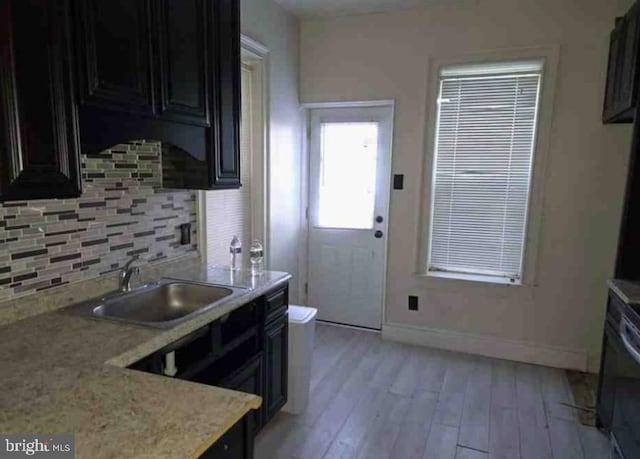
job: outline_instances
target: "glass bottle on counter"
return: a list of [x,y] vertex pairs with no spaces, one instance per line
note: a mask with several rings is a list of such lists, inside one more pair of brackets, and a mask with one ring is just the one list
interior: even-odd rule
[[258,240],[254,240],[250,247],[250,252],[251,274],[254,276],[262,274],[264,267],[264,252],[262,244]]

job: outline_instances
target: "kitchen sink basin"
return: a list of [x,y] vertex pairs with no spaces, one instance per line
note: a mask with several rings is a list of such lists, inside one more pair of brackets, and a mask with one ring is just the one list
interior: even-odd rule
[[97,300],[90,301],[73,308],[85,315],[89,314],[95,317],[108,319],[161,328],[170,328],[200,313],[222,304],[226,300],[241,293],[243,289],[165,279],[158,282],[147,285],[128,293],[116,293]]

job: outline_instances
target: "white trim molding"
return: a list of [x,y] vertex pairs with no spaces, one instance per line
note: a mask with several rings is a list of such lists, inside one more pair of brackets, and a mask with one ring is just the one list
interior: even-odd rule
[[[532,287],[537,285],[538,251],[543,218],[544,190],[546,179],[549,146],[555,101],[556,86],[560,56],[560,45],[549,45],[536,47],[492,50],[452,57],[439,57],[430,60],[428,91],[426,102],[425,132],[421,184],[420,223],[417,236],[419,250],[416,254],[415,265],[415,278],[421,278],[430,288],[439,288],[443,280],[427,275],[430,225],[431,221],[432,178],[436,133],[436,123],[437,99],[439,92],[439,73],[442,68],[450,65],[475,64],[491,62],[505,62],[527,60],[543,60],[543,65],[537,131],[537,139],[534,152],[526,237],[524,242],[523,271],[522,283],[514,288]],[[466,279],[453,279],[453,282],[466,283],[476,280]]]
[[256,56],[256,58],[261,59],[265,57],[269,54],[269,50],[266,46],[259,42],[241,33],[241,47],[243,50],[248,51]]
[[382,329],[382,337],[388,340],[452,351],[541,365],[558,368],[578,370],[583,372],[588,370],[588,355],[587,351],[544,345],[540,344],[494,337],[470,334],[446,330],[412,326],[398,323],[385,323]]

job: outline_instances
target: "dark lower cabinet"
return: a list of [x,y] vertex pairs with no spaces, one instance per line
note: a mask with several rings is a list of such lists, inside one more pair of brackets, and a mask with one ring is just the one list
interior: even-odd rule
[[254,437],[251,418],[247,415],[230,429],[208,449],[205,453],[200,456],[201,459],[253,459],[254,441]]
[[265,333],[264,337],[266,385],[265,390],[265,396],[263,401],[265,412],[265,422],[267,422],[287,403],[288,377],[288,314],[285,313],[276,319],[265,328]]
[[238,308],[214,322],[197,330],[134,364],[129,368],[156,374],[164,374],[164,361],[167,353],[173,352],[175,365],[178,371],[175,377],[204,384],[226,388],[260,396],[263,401],[261,408],[252,411],[245,416],[245,420],[234,427],[202,457],[211,458],[244,458],[247,451],[252,451],[247,439],[247,432],[252,439],[287,402],[288,378],[288,286],[281,286],[261,297]]
[[74,96],[70,22],[70,6],[68,0],[1,0],[0,5],[0,201],[48,198],[74,198],[81,194],[77,115]]
[[[218,385],[222,387],[256,395],[262,396],[264,392],[263,365],[263,357],[260,353],[252,359],[239,370],[235,373],[223,379]],[[262,417],[263,410],[259,409],[248,414],[252,421],[252,433],[257,434],[263,425]]]

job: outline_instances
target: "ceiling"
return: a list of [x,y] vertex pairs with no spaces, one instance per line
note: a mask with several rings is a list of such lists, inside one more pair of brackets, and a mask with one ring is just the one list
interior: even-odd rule
[[277,0],[275,1],[289,11],[298,16],[303,18],[326,17],[373,13],[416,8],[432,5],[435,3],[442,3],[447,0]]

